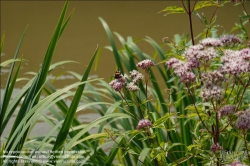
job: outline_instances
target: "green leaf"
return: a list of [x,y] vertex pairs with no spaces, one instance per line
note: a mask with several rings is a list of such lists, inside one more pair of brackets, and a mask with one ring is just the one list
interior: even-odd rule
[[0,68],[4,67],[11,63],[15,62],[19,62],[25,59],[16,58],[18,59],[13,59],[7,60],[3,62],[0,64]]
[[120,55],[117,50],[113,36],[111,31],[107,23],[100,17],[99,18],[99,19],[101,22],[110,41],[112,47],[112,51],[113,51],[116,63],[119,69],[124,73],[124,72],[120,58]]
[[61,65],[63,65],[69,63],[78,63],[78,64],[80,63],[76,61],[66,60],[65,61],[61,61],[53,64],[51,66],[50,64],[49,71],[53,70],[57,67]]
[[198,2],[195,6],[194,11],[196,11],[205,7],[215,6],[219,5],[213,1],[202,1]]
[[82,142],[90,139],[96,139],[107,138],[108,136],[108,134],[106,133],[100,133],[96,134],[92,134],[88,136],[83,139],[77,140],[79,141],[74,142],[74,144],[72,144],[72,148],[73,147]]
[[170,6],[168,7],[158,13],[165,12],[167,13],[163,16],[165,16],[169,14],[182,13],[186,13],[185,9],[182,7],[172,6]]
[[[144,148],[141,152],[138,159],[143,162],[146,158],[151,149],[149,148]],[[142,163],[138,161],[137,164],[137,166],[142,166]]]
[[156,120],[153,125],[155,127],[157,127],[168,120],[168,119],[177,114],[178,113],[172,113],[168,114],[169,113],[166,114],[162,117]]
[[[8,98],[9,97],[12,95],[12,91],[9,91],[11,79],[15,65],[15,62],[13,62],[11,66],[7,80],[5,87],[4,95],[3,98],[0,109],[0,129],[2,129],[3,121],[6,113],[7,107],[9,103]],[[18,54],[23,40],[26,33],[26,31],[28,27],[26,27],[24,32],[23,33],[18,45],[13,59],[17,59]],[[15,84],[15,82],[11,82],[14,84]],[[12,129],[13,131],[13,128]]]
[[238,16],[242,19],[245,20],[246,19],[250,19],[250,15],[246,15],[244,16]]
[[[58,135],[52,151],[61,150],[64,143],[66,139],[73,120],[79,103],[85,86],[85,84],[79,86],[75,94],[64,122],[60,131]],[[83,82],[87,80],[92,66],[95,59],[96,54],[98,49],[97,48],[82,78],[81,82]],[[52,155],[56,157],[50,160],[51,164],[56,163],[54,162],[58,159],[57,158],[58,153],[53,153]]]

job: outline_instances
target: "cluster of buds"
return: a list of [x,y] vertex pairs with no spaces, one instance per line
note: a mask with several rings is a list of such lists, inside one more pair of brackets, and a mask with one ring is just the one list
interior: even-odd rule
[[200,93],[202,98],[203,98],[204,101],[212,100],[213,101],[219,101],[223,98],[224,92],[224,91],[221,87],[217,86],[213,86],[213,87],[206,88],[202,88],[201,93]]
[[179,77],[180,77],[181,82],[185,83],[194,82],[196,80],[196,76],[194,74],[191,70],[191,67],[192,65],[188,63],[185,63],[175,58],[171,58],[170,60],[166,62],[166,67],[167,65],[168,69],[174,69],[174,73]]
[[144,76],[144,75],[140,73],[136,70],[132,70],[130,73],[130,77],[134,80],[132,80],[133,83],[137,83],[143,80]]
[[244,164],[242,164],[242,163],[238,161],[235,161],[230,164],[232,165],[226,165],[229,166],[248,166]]
[[216,143],[212,145],[210,149],[213,153],[219,153],[222,149],[222,147],[217,143]]
[[150,120],[146,119],[141,119],[143,120],[140,120],[136,128],[138,129],[136,130],[144,129],[152,127],[152,124]]
[[203,73],[201,77],[201,80],[203,84],[203,87],[201,91],[201,95],[204,101],[211,100],[217,101],[221,99],[223,96],[224,92],[222,87],[222,83],[225,79],[223,74],[219,71],[215,70],[216,71],[206,72],[208,73]]
[[215,85],[220,86],[221,86],[221,84],[224,80],[225,82],[225,78],[223,74],[219,71],[215,70],[216,71],[207,72],[202,74],[201,77],[201,81],[202,81],[204,86],[206,87],[210,87]]
[[[144,75],[140,73],[136,70],[132,70],[130,73],[130,77],[132,78],[132,82],[127,85],[126,88],[131,91],[138,91],[139,89],[139,88],[136,84],[143,80],[144,76]],[[116,91],[120,91],[123,88],[126,83],[126,79],[120,72],[118,76],[116,73],[115,79],[108,84]],[[148,59],[147,59],[138,63],[136,66],[140,67],[145,70],[150,68],[151,67],[155,65],[154,62]]]
[[145,60],[144,60],[138,63],[136,66],[141,68],[144,69],[144,70],[154,66],[155,65],[154,62],[150,61],[152,60],[147,59]]
[[221,36],[220,39],[220,40],[223,44],[223,45],[227,46],[231,45],[240,44],[242,43],[241,39],[240,39],[237,37],[233,35],[223,35],[225,36]]
[[200,44],[206,47],[219,47],[223,46],[223,44],[221,40],[220,39],[212,38],[206,38],[202,40],[201,39]]
[[123,88],[126,83],[126,78],[124,76],[120,76],[122,77],[115,79],[108,84],[116,91],[119,91]]
[[220,58],[222,59],[221,60],[224,64],[222,67],[222,71],[225,73],[229,74],[236,75],[242,74],[250,71],[250,61],[249,63],[250,57],[250,49],[247,48],[240,51],[229,50],[225,50],[224,52],[224,56]]
[[235,106],[233,105],[226,105],[222,107],[219,112],[220,116],[221,117],[229,115],[233,113],[234,113],[235,109]]
[[[185,50],[184,55],[189,63],[189,61],[193,61],[197,63],[196,61],[200,61],[199,62],[204,64],[208,63],[209,60],[213,59],[218,56],[217,52],[216,51],[213,47],[209,47],[213,45],[212,44],[211,42],[207,42],[203,40],[203,44],[199,44],[197,45],[191,46]],[[215,45],[217,45],[216,43]]]
[[235,123],[236,127],[243,130],[246,129],[250,129],[250,109],[246,109],[248,110],[242,111],[242,112],[238,117]]

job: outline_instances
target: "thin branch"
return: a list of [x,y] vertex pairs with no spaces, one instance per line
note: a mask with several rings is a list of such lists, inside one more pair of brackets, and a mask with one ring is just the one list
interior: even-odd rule
[[210,134],[213,135],[213,134],[207,127],[201,117],[195,104],[195,101],[193,96],[192,93],[191,93],[189,88],[188,87],[188,92],[190,96],[194,106],[197,114],[199,118],[203,125]]
[[[126,103],[130,110],[132,116],[133,115],[133,117],[139,121],[140,120],[136,117],[135,113],[134,115],[133,112],[129,106],[129,105],[126,99],[122,94],[120,91],[118,91],[123,99],[123,101],[124,99]],[[126,110],[125,110],[126,112],[128,111]]]
[[189,19],[190,31],[191,33],[192,45],[195,45],[194,41],[193,30],[192,24],[192,20],[191,13],[192,15],[190,4],[190,0],[188,0],[188,13]]

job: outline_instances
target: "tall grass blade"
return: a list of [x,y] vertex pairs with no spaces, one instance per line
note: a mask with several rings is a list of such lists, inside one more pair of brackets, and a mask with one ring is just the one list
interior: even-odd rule
[[[20,122],[24,117],[29,110],[29,108],[31,108],[38,103],[40,96],[41,91],[39,91],[42,87],[46,79],[50,64],[56,47],[63,22],[64,17],[67,9],[68,3],[68,1],[66,1],[60,17],[54,32],[45,56],[42,66],[40,70],[27,95],[26,96],[18,114],[14,124],[11,130],[9,137],[11,139],[12,135],[18,126]],[[22,139],[20,139],[19,143],[14,149],[14,150],[19,151],[22,149],[24,141],[25,140],[28,133],[28,129],[23,135]],[[32,99],[36,96],[35,102],[34,103],[30,102],[33,100]],[[7,144],[12,144],[10,143],[8,138]],[[17,156],[20,154],[16,154]],[[9,149],[6,150],[9,151]]]
[[[15,65],[15,62],[13,62],[11,66],[7,80],[5,87],[5,89],[2,103],[0,109],[0,129],[2,129],[2,127],[4,119],[8,104],[9,104],[8,97],[9,96],[11,96],[11,94],[7,94],[12,92],[9,92],[9,90],[11,79]],[[17,59],[18,54],[23,40],[27,29],[29,27],[26,27],[23,33],[18,45],[13,59]],[[1,50],[2,48],[4,37],[3,38],[1,44]],[[15,84],[15,82],[12,83]]]
[[[57,137],[56,141],[52,150],[53,151],[62,149],[62,147],[66,139],[73,120],[79,103],[85,86],[85,84],[79,86],[75,94],[64,122],[60,131]],[[81,81],[83,82],[86,81],[89,75],[91,68],[96,56],[97,52],[98,49],[97,48],[83,76]],[[56,157],[49,161],[51,164],[55,164],[55,162],[57,158],[58,153],[55,153],[51,152],[53,153],[52,155]]]
[[113,53],[114,53],[115,60],[118,67],[122,72],[124,72],[120,58],[120,55],[118,51],[117,52],[117,47],[116,47],[114,39],[111,31],[107,23],[100,17],[99,18],[105,30],[105,32],[106,32],[111,44]]

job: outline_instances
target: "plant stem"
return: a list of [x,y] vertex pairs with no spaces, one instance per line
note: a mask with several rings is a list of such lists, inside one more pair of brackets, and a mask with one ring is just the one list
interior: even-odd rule
[[128,149],[124,147],[119,145],[117,141],[116,143],[116,141],[109,132],[109,131],[106,132],[111,135],[110,136],[110,137],[117,145],[118,146],[126,151],[133,156],[140,162],[144,165],[146,164],[144,163],[137,157],[133,154],[128,152],[129,149]]
[[247,154],[248,158],[249,162],[250,161],[250,157],[247,144],[246,137],[247,135],[246,130],[243,130],[244,140],[244,142]]
[[[151,139],[150,136],[151,135],[149,131],[148,133],[148,129],[144,129],[144,130],[147,134],[148,138],[151,148],[153,148],[153,144]],[[158,166],[159,164],[157,159],[155,157],[154,161],[155,165]],[[158,141],[157,140],[157,142],[158,142]]]
[[[218,7],[217,5],[215,10],[216,11],[214,11],[210,21],[209,24],[210,25],[213,19],[216,12],[218,8]],[[207,29],[205,38],[206,37],[207,39],[208,33],[211,28],[210,27],[208,28]]]
[[135,113],[134,115],[133,113],[129,106],[129,105],[126,99],[122,94],[120,91],[118,91],[123,99],[124,99],[126,103],[130,110],[132,116],[133,115],[133,117],[139,121],[140,120],[136,117]]
[[236,109],[237,110],[238,110],[243,98],[245,92],[247,88],[250,84],[250,77],[246,85],[247,86],[245,86],[241,96],[240,100]]
[[[243,2],[241,1],[243,0],[240,0],[240,2],[244,10],[246,15],[248,15],[247,11]],[[249,21],[250,23],[250,19],[248,19]]]
[[194,41],[193,30],[192,23],[192,19],[191,15],[192,13],[190,5],[190,0],[188,0],[188,12],[187,13],[189,17],[189,22],[191,35],[192,43],[192,45],[195,45]]
[[213,134],[207,127],[201,117],[195,104],[195,101],[193,96],[192,93],[191,93],[189,88],[188,87],[188,92],[190,96],[194,106],[197,114],[199,118],[203,125],[210,134],[213,135]]

